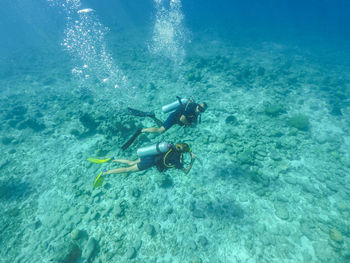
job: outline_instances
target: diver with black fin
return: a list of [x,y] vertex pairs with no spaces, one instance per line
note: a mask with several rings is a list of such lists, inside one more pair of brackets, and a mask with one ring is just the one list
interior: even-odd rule
[[[138,129],[135,133],[122,147],[123,150],[127,149],[141,133],[156,133],[160,134],[166,131],[174,125],[177,124],[181,126],[190,126],[196,123],[199,116],[199,122],[201,122],[201,114],[205,112],[207,108],[207,104],[204,102],[199,104],[195,102],[191,99],[177,97],[177,101],[162,107],[162,112],[167,113],[173,111],[163,123],[157,122],[158,127],[143,128]],[[130,112],[135,112],[137,117],[139,116],[155,118],[154,113],[144,112],[128,108]]]
[[130,114],[131,114],[135,116],[144,117],[148,117],[154,120],[156,124],[160,127],[162,125],[162,121],[156,118],[154,112],[146,112],[135,109],[128,107],[127,108]]
[[[135,116],[144,117],[149,117],[154,120],[159,127],[162,125],[162,121],[156,118],[154,113],[152,112],[146,112],[131,108],[132,107],[127,107],[129,113]],[[122,150],[126,150],[135,140],[141,133],[142,131],[141,127],[140,129],[138,129],[128,141],[122,146]]]
[[143,133],[158,133],[160,134],[166,131],[174,125],[177,124],[181,126],[190,126],[196,123],[199,116],[199,122],[201,122],[201,114],[205,112],[207,108],[207,104],[204,102],[199,104],[195,102],[191,99],[182,99],[179,97],[177,97],[177,101],[162,107],[162,112],[167,113],[173,111],[168,117],[165,122],[163,122],[161,126],[157,127],[144,128],[140,131]]
[[[197,157],[191,150],[190,146],[186,143],[180,143],[172,144],[165,142],[157,143],[157,144],[140,148],[136,151],[139,158],[133,161],[132,160],[120,159],[109,158],[105,159],[100,159],[88,158],[89,161],[96,163],[104,163],[109,161],[127,164],[128,166],[102,172],[101,171],[94,183],[94,188],[102,186],[103,180],[105,175],[123,173],[129,173],[141,171],[148,169],[154,166],[156,166],[159,172],[163,172],[169,169],[173,168],[180,169],[187,174],[191,169],[194,162]],[[191,157],[191,160],[187,167],[184,167],[184,153],[189,153]]]

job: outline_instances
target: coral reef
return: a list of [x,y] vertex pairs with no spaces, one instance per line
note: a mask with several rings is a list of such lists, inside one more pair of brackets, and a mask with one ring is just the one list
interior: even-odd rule
[[309,119],[307,116],[301,114],[297,114],[289,118],[288,123],[289,126],[295,128],[302,131],[306,131],[308,130],[310,126]]

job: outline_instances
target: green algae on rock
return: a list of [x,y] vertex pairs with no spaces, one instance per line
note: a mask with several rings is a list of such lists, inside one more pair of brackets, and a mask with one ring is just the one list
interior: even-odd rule
[[287,209],[284,204],[283,204],[279,202],[278,202],[274,204],[275,211],[275,215],[279,218],[283,220],[288,220],[289,218],[289,213]]
[[291,117],[288,121],[288,125],[293,128],[295,128],[302,131],[306,131],[308,130],[310,125],[309,123],[309,119],[307,116],[300,114],[299,114]]
[[271,117],[276,117],[284,113],[285,111],[285,109],[281,106],[283,105],[275,104],[269,104],[264,107],[264,113],[267,115]]
[[332,228],[329,233],[330,238],[334,241],[338,243],[343,243],[343,237],[341,233],[341,232],[334,228]]

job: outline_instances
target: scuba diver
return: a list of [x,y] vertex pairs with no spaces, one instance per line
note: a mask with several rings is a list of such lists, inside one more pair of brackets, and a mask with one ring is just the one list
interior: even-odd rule
[[[156,166],[159,172],[163,172],[169,169],[173,168],[180,169],[187,174],[191,169],[196,157],[192,152],[191,149],[187,143],[177,143],[174,145],[166,142],[162,142],[151,146],[143,147],[137,150],[139,158],[136,160],[115,159],[111,158],[101,160],[101,159],[88,158],[89,161],[96,163],[104,163],[109,161],[127,164],[129,166],[106,171],[100,172],[94,183],[94,189],[102,185],[105,175],[113,174],[118,173],[129,173],[141,171],[148,169],[154,166]],[[191,160],[187,167],[184,167],[184,154],[189,152],[191,156]]]
[[159,127],[144,128],[140,131],[143,133],[158,133],[160,134],[172,127],[173,125],[177,124],[181,126],[189,126],[197,122],[198,117],[201,117],[201,114],[204,113],[207,108],[207,104],[205,102],[198,104],[193,101],[189,99],[181,99],[179,97],[177,102],[167,105],[162,108],[163,112],[167,113],[172,110],[177,109],[171,113],[163,124]]
[[136,132],[122,147],[123,150],[127,149],[141,133],[156,133],[160,134],[164,132],[176,124],[183,126],[190,126],[196,123],[199,116],[199,122],[201,122],[201,114],[205,112],[207,108],[207,104],[204,102],[199,104],[190,99],[182,99],[177,96],[177,101],[162,107],[162,112],[167,113],[174,110],[168,117],[165,122],[162,122],[155,117],[154,113],[144,112],[127,107],[130,113],[136,116],[146,117],[150,117],[157,123],[159,127],[142,128],[137,130]]

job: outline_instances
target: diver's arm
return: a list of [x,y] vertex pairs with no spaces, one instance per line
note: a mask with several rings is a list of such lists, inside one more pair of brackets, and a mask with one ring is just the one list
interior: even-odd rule
[[190,171],[194,162],[196,157],[195,154],[194,155],[191,151],[191,161],[189,165],[185,168],[182,169],[182,171],[186,174],[188,174]]
[[187,119],[185,115],[181,115],[180,120],[180,122],[184,124],[185,125],[190,125],[190,124]]

